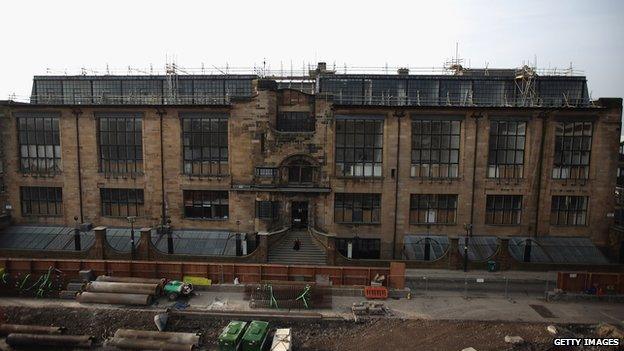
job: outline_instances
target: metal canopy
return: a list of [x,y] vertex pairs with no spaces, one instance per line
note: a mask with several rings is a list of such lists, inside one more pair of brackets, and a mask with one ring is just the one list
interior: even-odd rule
[[[489,236],[471,236],[468,241],[468,259],[471,261],[484,261],[488,259],[493,256],[496,252],[499,245],[497,237]],[[459,242],[458,249],[462,257],[464,256],[464,248],[466,241],[466,237],[460,237]]]
[[417,235],[406,235],[404,238],[404,249],[403,254],[405,259],[412,260],[425,261],[426,256],[425,254],[425,250],[428,245],[429,248],[429,261],[435,260],[444,256],[448,249],[449,245],[449,240],[447,236]]
[[[17,250],[31,250],[54,251],[74,251],[74,228],[69,227],[51,226],[13,226],[6,229],[0,233],[0,249]],[[81,233],[81,247],[83,252],[92,246],[94,242],[94,236],[92,232],[87,233]]]
[[[174,230],[172,234],[174,246],[174,253],[179,254],[209,256],[236,256],[236,237],[233,233],[222,231],[179,230]],[[167,243],[168,239],[166,234],[157,235],[155,233],[152,237],[152,242],[157,249],[163,253],[167,253]]]
[[[131,252],[131,228],[107,228],[106,237],[107,241],[112,248],[117,251],[124,252]],[[140,241],[140,230],[136,228],[134,229],[135,245],[135,250],[138,246]]]
[[593,244],[589,238],[577,237],[540,237],[536,238],[520,237],[515,237],[510,239],[509,248],[510,254],[517,260],[523,262],[525,258],[525,251],[529,238],[530,240],[530,253],[527,257],[531,263],[560,263],[583,264],[608,264],[608,261],[601,251]]

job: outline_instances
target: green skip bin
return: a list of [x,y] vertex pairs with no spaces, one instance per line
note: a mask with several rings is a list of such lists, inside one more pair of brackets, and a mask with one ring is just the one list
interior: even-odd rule
[[265,344],[268,336],[269,327],[269,323],[264,321],[251,321],[243,337],[242,344],[242,351],[259,351],[263,350]]
[[243,338],[244,333],[247,327],[248,323],[243,321],[231,321],[223,330],[218,339],[219,351],[236,351],[240,350],[241,342]]

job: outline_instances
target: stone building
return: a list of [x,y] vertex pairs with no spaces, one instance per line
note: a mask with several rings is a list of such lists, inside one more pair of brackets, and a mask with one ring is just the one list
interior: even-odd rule
[[[414,75],[404,68],[395,74],[338,74],[321,65],[294,83],[292,77],[244,75],[84,76],[35,76],[30,103],[3,102],[1,180],[5,186],[2,208],[9,211],[14,224],[73,226],[76,222],[111,227],[128,227],[128,217],[136,218],[135,226],[248,233],[248,238],[285,226],[313,228],[317,233],[333,235],[338,252],[353,259],[411,259],[410,255],[436,255],[430,243],[444,237],[471,236],[475,245],[490,243],[484,238],[516,237],[515,248],[526,255],[527,239],[584,238],[600,248],[606,248],[613,212],[622,108],[622,99],[606,98],[590,101],[585,76],[539,74],[529,68],[497,70],[458,69],[452,74]],[[425,252],[405,248],[428,237]]]

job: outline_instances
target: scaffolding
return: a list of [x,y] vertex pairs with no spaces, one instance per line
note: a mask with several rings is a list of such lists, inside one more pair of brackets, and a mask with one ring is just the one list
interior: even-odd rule
[[80,75],[50,75],[34,76],[32,96],[17,100],[40,104],[65,105],[95,104],[162,105],[229,105],[233,99],[249,99],[257,93],[258,81],[274,81],[277,89],[294,89],[310,94],[321,93],[334,96],[334,103],[352,105],[424,106],[572,107],[589,106],[586,79],[571,67],[564,70],[551,69],[542,70],[526,65],[516,69],[466,68],[462,59],[458,57],[447,61],[442,68],[429,68],[406,66],[362,67],[345,65],[341,70],[335,63],[330,67],[322,62],[313,67],[304,63],[297,69],[291,64],[290,68],[274,70],[265,61],[261,66],[245,67],[234,67],[227,64],[223,67],[201,65],[201,68],[186,68],[179,65],[173,60],[166,63],[163,73],[154,68],[140,69],[130,67],[120,72],[107,68],[104,74],[96,70],[81,69]]
[[516,88],[519,93],[519,101],[518,102],[520,106],[534,106],[538,101],[538,96],[536,88],[536,81],[537,75],[535,72],[534,68],[525,65],[517,70],[515,76],[515,84]]

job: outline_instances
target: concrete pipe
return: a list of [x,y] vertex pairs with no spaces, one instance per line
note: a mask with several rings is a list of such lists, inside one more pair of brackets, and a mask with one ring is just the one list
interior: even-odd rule
[[46,346],[68,348],[91,348],[93,341],[92,337],[87,335],[55,335],[33,334],[11,333],[6,338],[6,343],[12,347],[16,348],[21,347],[37,347]]
[[133,305],[150,305],[152,301],[152,296],[143,294],[106,293],[82,292],[76,296],[76,300],[81,303],[97,303],[110,304]]
[[89,292],[116,293],[140,294],[151,295],[159,295],[160,291],[160,288],[158,284],[134,283],[108,282],[99,281],[95,281],[87,284],[86,288],[85,290]]
[[167,341],[159,340],[153,340],[129,338],[120,338],[114,337],[107,340],[104,344],[105,347],[113,347],[126,350],[147,350],[170,351],[191,351],[196,349],[193,344],[181,344],[171,343]]
[[200,337],[198,334],[191,333],[171,332],[150,331],[126,329],[118,329],[113,336],[116,338],[139,339],[157,340],[160,341],[166,341],[170,343],[183,344],[192,344],[199,347]]
[[61,327],[42,326],[34,325],[3,324],[0,324],[0,336],[5,336],[12,333],[35,334],[54,334],[59,335],[65,333],[65,328]]
[[101,275],[96,278],[96,281],[110,282],[131,283],[157,284],[163,286],[165,282],[164,278],[157,279],[151,278],[124,277],[120,277],[112,276]]

